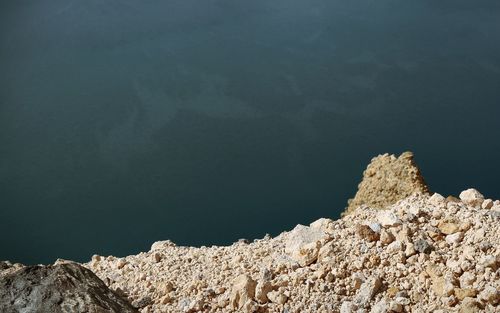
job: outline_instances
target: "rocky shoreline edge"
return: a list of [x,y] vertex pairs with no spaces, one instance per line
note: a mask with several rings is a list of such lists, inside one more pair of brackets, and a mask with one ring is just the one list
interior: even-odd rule
[[121,258],[94,255],[88,263],[81,264],[60,259],[53,265],[26,266],[5,261],[0,262],[0,312],[186,312],[275,312],[286,313],[313,312],[463,312],[500,312],[500,200],[487,199],[476,189],[466,189],[457,197],[444,197],[437,193],[430,193],[414,162],[412,154],[404,153],[399,158],[388,154],[375,157],[367,168],[357,193],[342,218],[335,220],[322,218],[306,226],[300,225],[273,238],[269,236],[252,242],[240,241],[228,246],[180,247],[168,240],[155,242],[149,251]]

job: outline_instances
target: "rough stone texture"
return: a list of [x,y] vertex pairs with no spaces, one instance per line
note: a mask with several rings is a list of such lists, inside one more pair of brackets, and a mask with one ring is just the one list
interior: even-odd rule
[[286,235],[287,239],[286,241],[285,252],[289,254],[291,258],[297,262],[301,266],[306,266],[314,262],[318,257],[320,249],[324,242],[328,240],[327,234],[320,227],[315,225],[309,226],[297,225],[290,233]]
[[484,196],[474,188],[470,188],[460,193],[459,197],[462,201],[468,205],[473,206],[477,206],[482,205],[482,204],[484,200]]
[[2,266],[3,270],[0,271],[0,312],[7,313],[21,312],[30,313],[88,312],[93,313],[124,312],[138,312],[134,307],[116,293],[112,291],[90,270],[76,263],[68,262],[62,264],[43,266]]
[[[459,200],[421,194],[416,194],[386,208],[391,222],[379,224],[380,210],[369,208],[358,210],[338,220],[320,219],[307,226],[301,225],[274,238],[267,236],[249,243],[237,242],[230,246],[194,247],[179,247],[172,244],[154,244],[151,251],[121,258],[95,256],[85,266],[92,270],[113,290],[119,290],[133,303],[141,303],[141,313],[200,312],[245,312],[288,313],[392,312],[499,312],[500,269],[500,220],[489,215],[492,209],[477,205],[471,206]],[[447,235],[438,228],[440,224],[446,233],[453,233]]]
[[[16,305],[44,308],[38,311],[29,309],[21,312],[65,312],[49,306],[79,303],[74,296],[86,291],[88,303],[105,303],[110,309],[96,310],[65,307],[67,312],[134,312],[107,303],[109,299],[120,301],[117,295],[125,298],[143,313],[227,313],[232,312],[255,313],[326,313],[411,312],[415,313],[438,312],[500,312],[500,219],[490,214],[500,204],[498,200],[484,206],[466,196],[463,200],[445,198],[438,194],[415,194],[382,210],[366,207],[338,220],[322,218],[307,226],[300,225],[273,238],[269,236],[249,242],[242,239],[230,246],[180,247],[169,241],[155,242],[150,251],[124,257],[94,255],[84,266],[93,271],[103,281],[86,279],[94,276],[80,268],[75,269],[76,274],[68,275],[64,263],[50,267],[27,267],[0,261],[0,312],[18,312],[11,308]],[[63,279],[46,279],[40,274],[59,267]],[[33,276],[28,285],[41,280],[32,290],[14,282],[17,278],[22,282],[28,274]],[[59,287],[43,298],[39,291],[46,287],[45,282]],[[104,282],[115,294],[102,286]]]
[[364,205],[372,208],[383,209],[415,193],[429,193],[428,188],[420,172],[413,159],[413,153],[409,152],[405,152],[398,157],[388,154],[380,155],[372,159],[370,163],[364,172],[362,181],[358,186],[358,190],[354,198],[348,201],[348,206],[343,214],[350,214],[359,207]]
[[255,295],[255,291],[257,283],[247,274],[243,274],[236,278],[233,284],[230,297],[230,303],[233,309],[241,309],[249,301],[253,300]]

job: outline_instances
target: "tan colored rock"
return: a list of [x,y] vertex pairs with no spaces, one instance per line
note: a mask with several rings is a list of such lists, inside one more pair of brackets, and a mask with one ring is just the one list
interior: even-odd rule
[[439,207],[440,206],[446,203],[446,199],[440,194],[439,193],[435,193],[429,198],[429,202],[434,205]]
[[500,262],[499,263],[500,257],[500,253],[498,257],[496,257],[492,255],[488,255],[481,258],[480,263],[485,267],[489,267],[495,270],[497,269],[497,266]]
[[242,310],[245,313],[252,313],[257,312],[259,307],[258,305],[255,301],[249,300],[243,305]]
[[491,199],[487,199],[483,201],[482,206],[481,204],[482,209],[488,210],[492,208],[494,204],[493,200]]
[[470,288],[463,288],[465,289],[459,288],[455,288],[454,290],[454,294],[457,298],[457,299],[461,301],[467,297],[471,297],[472,298],[476,296],[477,294],[477,290]]
[[248,301],[253,299],[255,295],[256,283],[250,276],[246,274],[242,274],[235,279],[231,290],[230,299],[230,304],[233,309],[239,309],[243,308],[244,304]]
[[459,232],[452,234],[445,237],[446,242],[449,244],[457,244],[461,242],[464,237],[464,235],[462,232]]
[[270,301],[277,304],[281,304],[281,305],[287,302],[288,298],[286,295],[279,291],[271,291],[273,292],[269,292],[268,295],[267,295]]
[[382,229],[381,231],[380,238],[380,242],[383,244],[387,245],[391,243],[395,240],[395,236],[388,230]]
[[465,298],[462,302],[459,308],[459,313],[478,313],[483,311],[479,305],[479,303],[473,298]]
[[354,198],[348,201],[348,206],[343,214],[350,214],[358,207],[364,205],[368,206],[372,208],[383,209],[409,196],[414,193],[429,193],[428,188],[420,172],[413,159],[413,153],[406,152],[397,157],[393,155],[386,154],[373,158],[363,174],[363,178],[358,187],[358,190]]
[[451,221],[440,221],[437,227],[442,233],[448,235],[458,232],[460,228],[458,223]]
[[356,224],[356,233],[359,237],[368,241],[369,242],[377,241],[379,238],[379,234],[372,230],[369,226],[365,225],[358,224],[357,226]]

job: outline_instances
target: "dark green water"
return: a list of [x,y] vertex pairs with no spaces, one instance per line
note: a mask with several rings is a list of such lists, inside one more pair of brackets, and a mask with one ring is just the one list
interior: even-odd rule
[[124,255],[146,250],[154,240],[169,239],[183,245],[228,244],[240,238],[260,238],[324,216],[337,218],[354,191],[366,164],[377,153],[413,150],[431,188],[447,196],[474,185],[488,197],[500,198],[500,3],[496,0],[349,1],[327,0],[254,0],[85,0],[12,0],[0,2],[0,258],[29,263],[51,262],[57,257],[85,261],[94,253]]

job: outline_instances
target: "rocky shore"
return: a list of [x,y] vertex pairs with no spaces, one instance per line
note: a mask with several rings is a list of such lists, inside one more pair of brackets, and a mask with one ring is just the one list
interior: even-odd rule
[[[192,247],[177,246],[169,240],[155,242],[149,251],[121,258],[94,255],[89,262],[81,265],[68,261],[58,261],[55,265],[44,267],[31,267],[3,262],[0,268],[0,312],[46,312],[39,305],[48,299],[55,299],[51,312],[235,312],[277,312],[284,313],[313,312],[443,312],[500,312],[500,201],[487,199],[475,189],[467,189],[457,197],[444,197],[437,193],[431,194],[425,189],[420,189],[408,196],[404,190],[402,199],[391,205],[373,208],[364,204],[337,220],[323,218],[306,225],[300,225],[273,238],[269,236],[250,242],[242,240],[230,246]],[[48,279],[43,275],[29,274],[47,268],[59,270],[58,279]],[[55,285],[54,290],[64,289],[66,293],[54,298],[38,291]],[[93,305],[85,307],[86,301],[66,301],[83,290],[88,294],[82,298]],[[73,277],[67,283],[64,277]]]

